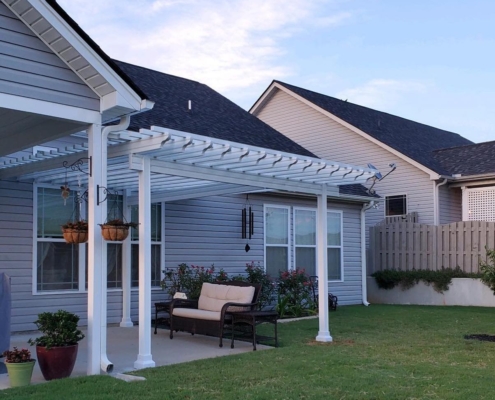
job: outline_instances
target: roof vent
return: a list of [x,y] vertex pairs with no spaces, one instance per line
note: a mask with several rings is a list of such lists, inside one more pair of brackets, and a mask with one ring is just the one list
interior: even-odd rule
[[453,174],[452,177],[455,178],[459,178],[463,175],[461,174]]
[[191,111],[192,109],[192,100],[188,100],[188,111]]

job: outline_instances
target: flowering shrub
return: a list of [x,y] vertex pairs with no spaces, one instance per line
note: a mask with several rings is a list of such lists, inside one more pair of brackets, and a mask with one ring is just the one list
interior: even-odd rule
[[251,263],[247,263],[245,270],[247,274],[246,282],[255,283],[261,284],[261,288],[259,298],[259,304],[258,306],[260,310],[262,309],[271,303],[275,288],[274,283],[270,277],[261,266],[259,262],[256,265],[254,261],[251,261]]
[[177,292],[183,292],[187,293],[189,299],[198,299],[200,295],[202,286],[204,282],[212,283],[216,281],[221,281],[226,279],[227,274],[222,270],[216,275],[214,275],[214,264],[209,268],[182,263],[175,269],[168,269],[164,271],[165,277],[161,282],[162,289],[166,290],[172,296]]
[[31,358],[31,354],[28,349],[24,349],[18,350],[18,348],[14,346],[12,351],[7,350],[3,352],[3,357],[5,357],[5,362],[8,363],[25,363],[30,362],[35,360]]
[[313,300],[312,293],[312,283],[308,275],[306,274],[304,269],[295,268],[295,270],[285,271],[279,271],[277,312],[278,311],[280,317],[288,316],[299,317],[305,314],[309,314],[314,313],[316,306]]

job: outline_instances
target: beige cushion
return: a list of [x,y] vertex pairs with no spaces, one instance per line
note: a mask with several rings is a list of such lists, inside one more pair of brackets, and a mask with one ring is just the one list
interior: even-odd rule
[[246,303],[248,304],[252,302],[255,290],[254,286],[243,287],[227,285],[220,285],[207,283],[203,283],[198,305],[198,309],[219,312],[220,312],[224,304],[229,302],[240,303]]
[[209,311],[196,309],[184,308],[173,308],[173,315],[188,318],[219,321],[221,316],[220,312]]

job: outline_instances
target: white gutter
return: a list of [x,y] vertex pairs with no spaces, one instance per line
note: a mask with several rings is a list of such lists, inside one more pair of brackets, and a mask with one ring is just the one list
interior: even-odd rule
[[[102,296],[100,328],[100,366],[103,371],[109,373],[113,371],[113,363],[108,359],[107,352],[107,268],[102,268],[102,277],[101,281],[102,287]],[[121,117],[119,124],[107,126],[102,129],[102,141],[101,146],[102,158],[105,164],[105,168],[103,168],[103,174],[108,174],[106,168],[108,156],[107,149],[107,142],[109,134],[127,129],[130,124],[130,116],[128,115]],[[106,175],[104,180],[103,178],[101,182],[105,182],[103,186],[106,186]],[[105,210],[106,208],[106,203],[102,203],[105,204]]]
[[442,182],[438,183],[435,181],[433,181],[434,187],[434,225],[439,225],[440,221],[439,210],[440,212],[439,199],[439,187],[446,184],[449,181],[446,177]]
[[367,300],[367,278],[366,245],[365,238],[366,234],[365,217],[365,212],[371,208],[376,205],[376,201],[371,201],[371,202],[364,204],[362,208],[360,217],[361,221],[361,251],[362,273],[362,302],[364,306],[369,306],[370,304]]

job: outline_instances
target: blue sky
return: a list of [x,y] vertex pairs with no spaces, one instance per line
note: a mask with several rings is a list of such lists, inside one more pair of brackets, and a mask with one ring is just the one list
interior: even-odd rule
[[312,90],[458,133],[475,142],[495,140],[495,1],[484,0],[236,0],[58,0],[66,10],[109,55],[115,58],[205,83],[217,90],[244,108],[249,108],[274,78]]

